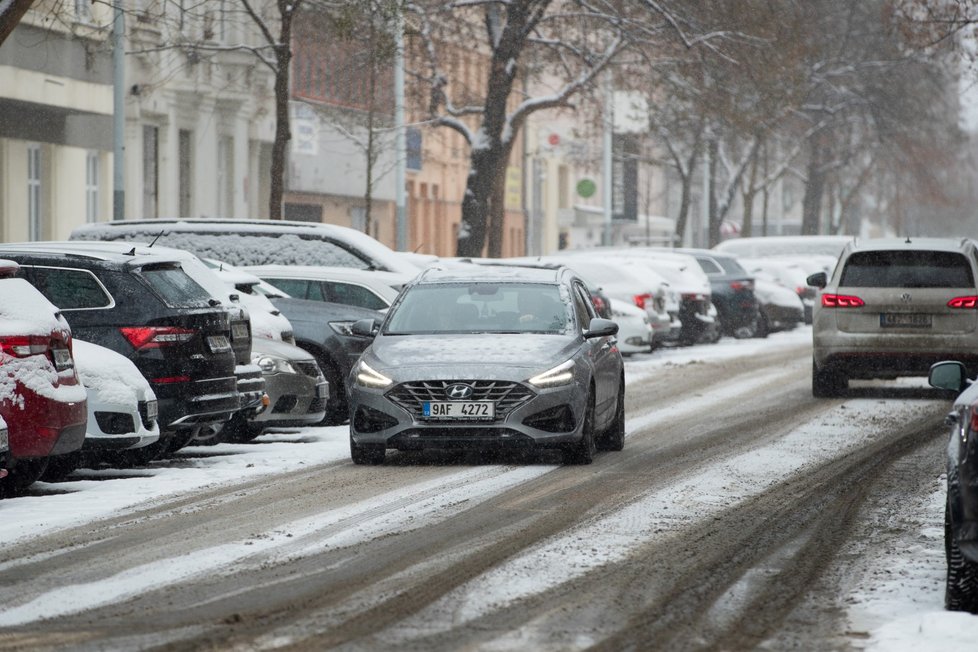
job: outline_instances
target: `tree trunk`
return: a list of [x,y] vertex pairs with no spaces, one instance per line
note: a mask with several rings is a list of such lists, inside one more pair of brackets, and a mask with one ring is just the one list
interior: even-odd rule
[[365,183],[364,233],[370,234],[372,223],[372,192],[374,181],[373,177],[376,158],[375,132],[374,127],[376,107],[377,63],[373,53],[376,48],[376,25],[374,20],[369,20],[369,39],[370,49],[368,87],[368,93],[369,103],[367,115],[367,137]]
[[825,183],[825,173],[822,167],[822,145],[819,137],[815,136],[811,140],[805,192],[802,206],[803,210],[801,231],[802,235],[815,235],[820,233],[821,212]]
[[482,257],[486,239],[494,177],[497,166],[497,153],[487,148],[482,150],[472,152],[471,166],[461,207],[462,217],[457,243],[457,257]]
[[676,220],[676,224],[674,238],[675,244],[680,245],[684,242],[685,232],[687,227],[689,210],[691,199],[692,173],[685,175],[681,175],[681,197],[679,209]]
[[746,190],[742,193],[743,213],[742,223],[740,237],[752,237],[753,233],[752,225],[754,201],[757,193],[756,185],[759,162],[759,147],[755,147],[750,160],[750,172]]
[[35,0],[13,0],[12,4],[0,16],[0,44],[2,44],[18,24],[23,16],[32,5]]
[[290,89],[291,35],[291,16],[282,15],[281,43],[276,47],[277,65],[275,84],[275,137],[272,149],[269,209],[268,219],[277,220],[282,219],[285,174],[286,170],[287,149],[291,138],[289,109]]
[[487,233],[487,256],[493,258],[501,258],[505,232],[504,228],[505,222],[505,199],[506,175],[497,175],[495,186],[491,195],[489,211],[489,227]]
[[719,153],[719,142],[715,137],[710,140],[708,145],[709,157],[709,177],[707,186],[708,194],[708,247],[711,248],[720,242],[720,218],[718,210],[717,193],[717,161]]

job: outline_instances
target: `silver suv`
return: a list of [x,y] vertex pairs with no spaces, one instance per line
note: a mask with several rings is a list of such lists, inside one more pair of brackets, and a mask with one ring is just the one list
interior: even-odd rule
[[901,376],[926,376],[931,365],[942,360],[959,360],[973,370],[978,369],[978,255],[975,242],[969,239],[908,238],[904,239],[874,239],[850,242],[843,250],[832,274],[818,273],[807,277],[809,285],[820,288],[813,314],[813,363],[812,392],[815,397],[839,396],[846,389],[850,378],[874,378],[891,379]]

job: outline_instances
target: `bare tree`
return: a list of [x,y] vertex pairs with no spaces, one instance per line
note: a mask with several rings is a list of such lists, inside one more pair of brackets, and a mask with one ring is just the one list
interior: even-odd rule
[[4,42],[33,4],[34,0],[0,0],[0,46]]

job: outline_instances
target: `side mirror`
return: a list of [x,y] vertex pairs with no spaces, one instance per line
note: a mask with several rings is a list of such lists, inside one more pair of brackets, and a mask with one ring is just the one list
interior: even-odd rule
[[938,389],[961,392],[969,385],[966,373],[966,368],[963,363],[956,361],[944,361],[933,364],[929,372],[928,381],[931,386]]
[[617,323],[611,320],[600,318],[592,318],[589,324],[588,330],[584,332],[583,337],[586,339],[601,337],[608,337],[617,334],[619,327]]
[[363,319],[357,321],[352,324],[351,329],[352,334],[365,337],[372,337],[376,334],[377,326],[375,319]]
[[826,272],[819,272],[811,275],[806,278],[806,283],[810,286],[818,288],[825,288],[827,284],[828,278]]

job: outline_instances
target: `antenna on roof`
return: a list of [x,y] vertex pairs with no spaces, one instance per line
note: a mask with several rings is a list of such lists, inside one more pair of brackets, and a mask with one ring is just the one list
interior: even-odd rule
[[909,235],[907,235],[905,242],[907,244],[912,244],[911,239]]
[[136,254],[136,250],[135,245],[130,251],[125,254],[125,255],[130,256],[135,256]]
[[149,247],[153,247],[160,237],[161,237],[165,234],[165,230],[161,230],[155,237],[152,241],[148,246]]

